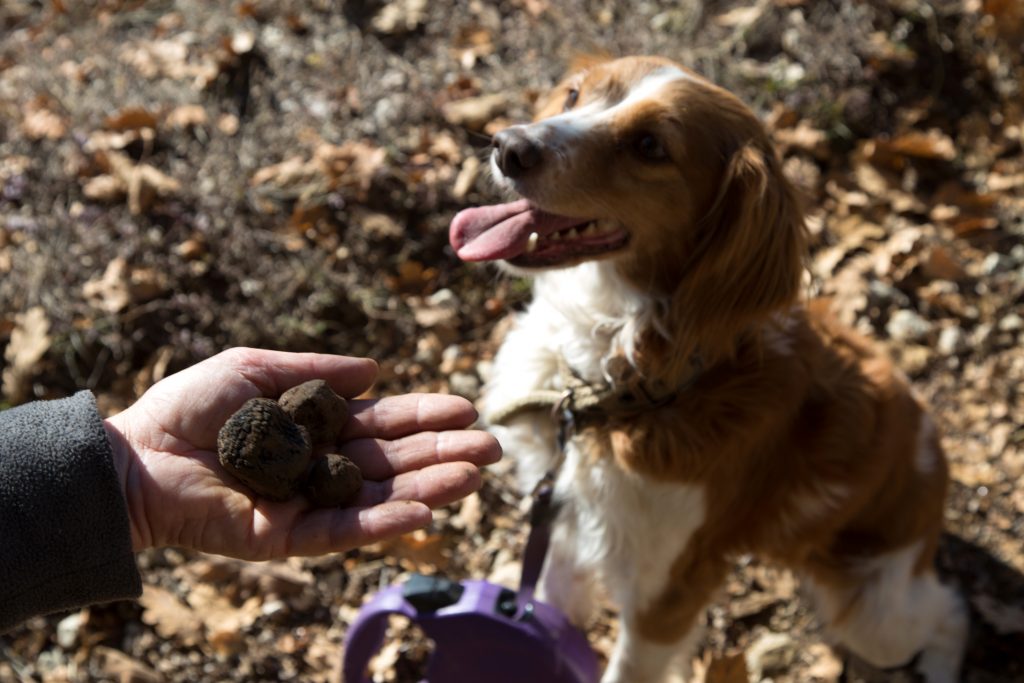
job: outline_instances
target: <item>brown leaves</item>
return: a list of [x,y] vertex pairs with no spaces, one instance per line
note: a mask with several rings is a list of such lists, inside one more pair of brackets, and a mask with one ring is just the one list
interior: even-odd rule
[[5,367],[2,374],[3,386],[3,395],[8,402],[19,405],[30,397],[30,381],[38,363],[50,347],[51,341],[49,334],[50,323],[43,308],[36,306],[26,312],[15,316],[15,326],[11,333],[10,340],[4,352]]
[[250,185],[268,197],[297,199],[303,202],[329,191],[342,190],[357,199],[364,199],[376,174],[382,169],[386,156],[386,150],[366,142],[348,141],[338,145],[323,143],[318,144],[309,158],[294,156],[276,164],[259,169],[251,178]]
[[31,140],[40,140],[45,139],[54,140],[64,137],[67,131],[67,126],[64,118],[53,110],[55,106],[46,96],[35,97],[27,106],[21,126],[22,133]]
[[83,290],[83,296],[98,308],[108,313],[117,313],[132,305],[138,304],[157,297],[165,291],[166,284],[162,275],[153,268],[131,267],[124,258],[116,258],[110,262],[102,275],[85,283]]

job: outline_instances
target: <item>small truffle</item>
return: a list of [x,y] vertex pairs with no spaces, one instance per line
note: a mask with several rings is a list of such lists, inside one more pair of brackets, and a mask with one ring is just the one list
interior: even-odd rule
[[314,445],[335,444],[349,416],[349,412],[346,400],[337,395],[324,380],[311,380],[290,389],[283,393],[278,401],[287,414],[298,424],[306,428]]
[[313,505],[320,507],[335,507],[345,505],[353,500],[362,487],[362,474],[358,467],[344,455],[329,453],[325,457],[317,459],[310,468],[303,492]]
[[283,501],[292,497],[298,492],[312,457],[312,448],[305,430],[299,427],[273,399],[255,398],[248,401],[227,421],[218,434],[218,457],[222,466],[256,493],[274,500]]

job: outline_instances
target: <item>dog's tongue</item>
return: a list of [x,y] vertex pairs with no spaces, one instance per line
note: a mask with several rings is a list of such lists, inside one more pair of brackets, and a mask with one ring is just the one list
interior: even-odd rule
[[482,261],[514,258],[525,252],[532,232],[536,232],[542,236],[578,224],[581,220],[546,213],[533,206],[525,199],[505,204],[465,209],[455,216],[450,227],[450,242],[459,257],[466,261]]

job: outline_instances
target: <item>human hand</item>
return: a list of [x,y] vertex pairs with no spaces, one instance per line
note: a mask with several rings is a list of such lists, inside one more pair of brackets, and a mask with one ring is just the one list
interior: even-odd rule
[[219,428],[248,399],[261,396],[276,397],[287,389],[310,379],[325,379],[339,395],[348,398],[367,390],[378,374],[373,360],[316,354],[300,354],[239,348],[231,349],[154,384],[133,406],[105,421],[129,513],[134,551],[171,545],[251,560],[316,555],[346,550],[423,527],[432,520],[430,508],[453,502],[478,489],[482,483],[478,467],[498,461],[501,449],[494,438],[483,431],[465,430],[477,417],[472,405],[462,397],[434,394],[410,394],[375,400],[349,400],[351,415],[342,434],[342,452],[361,467],[365,485],[350,508],[314,508],[301,497],[278,503],[258,496],[222,469],[215,450]]

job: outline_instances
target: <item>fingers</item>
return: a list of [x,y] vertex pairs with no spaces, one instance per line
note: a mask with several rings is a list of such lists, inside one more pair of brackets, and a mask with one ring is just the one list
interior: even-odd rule
[[368,389],[376,378],[378,370],[376,362],[371,359],[312,353],[296,353],[246,348],[233,348],[207,360],[202,364],[226,364],[259,388],[263,396],[275,398],[288,389],[307,381],[315,379],[323,379],[340,395],[346,397],[356,396]]
[[413,531],[429,524],[432,518],[430,509],[422,503],[408,500],[403,500],[366,508],[327,509],[309,511],[296,525],[289,536],[289,543],[283,555],[288,556],[312,556],[347,550]]
[[479,467],[493,464],[501,459],[501,448],[496,439],[489,433],[477,430],[463,430],[461,431],[423,432],[392,441],[376,439],[359,439],[345,443],[340,450],[358,466],[366,479],[378,481],[433,465],[463,461]]
[[479,470],[472,464],[465,462],[441,463],[440,464],[401,474],[381,482],[371,481],[364,481],[363,487],[353,505],[358,507],[371,506],[393,501],[419,501],[432,508],[452,503],[480,489],[482,480]]
[[352,414],[340,438],[346,440],[368,437],[374,438],[395,439],[422,431],[437,431],[466,428],[477,419],[477,413],[469,401],[459,396],[436,394],[408,394],[376,400],[351,401]]

